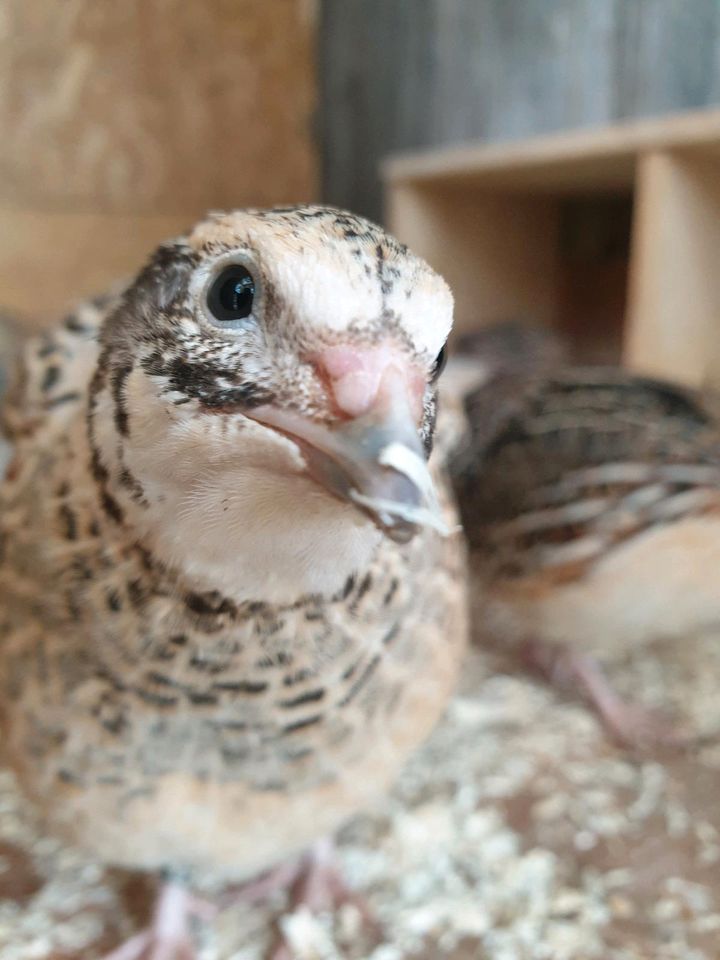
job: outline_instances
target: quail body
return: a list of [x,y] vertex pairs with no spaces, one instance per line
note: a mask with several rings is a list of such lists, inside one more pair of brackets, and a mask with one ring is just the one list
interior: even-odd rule
[[618,368],[556,366],[555,370],[499,380],[496,389],[480,389],[467,398],[470,437],[452,467],[469,550],[475,623],[482,636],[510,647],[531,644],[533,657],[540,653],[540,666],[567,668],[595,703],[614,734],[624,741],[641,738],[664,739],[669,732],[629,704],[623,705],[604,680],[593,658],[714,627],[720,620],[720,589],[714,572],[720,562],[720,424],[717,400],[676,384],[646,378]]
[[0,593],[3,671],[0,692],[4,745],[22,784],[54,829],[89,849],[105,864],[241,880],[283,861],[339,825],[388,787],[403,760],[434,726],[452,690],[465,638],[463,547],[455,527],[441,450],[425,465],[434,436],[437,361],[451,324],[452,300],[446,285],[429,267],[373,224],[335,209],[303,207],[213,215],[184,237],[161,246],[135,280],[117,293],[82,306],[58,328],[30,342],[4,417],[15,452],[1,495]]

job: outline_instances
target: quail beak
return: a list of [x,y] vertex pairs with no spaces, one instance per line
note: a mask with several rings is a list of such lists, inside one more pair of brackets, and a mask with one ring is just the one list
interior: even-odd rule
[[320,425],[294,412],[264,405],[249,412],[251,417],[288,437],[300,448],[312,478],[338,498],[350,502],[371,518],[388,537],[399,543],[406,543],[423,527],[430,527],[445,535],[451,533],[443,519],[403,378],[390,368],[383,376],[376,400],[366,413],[330,426]]

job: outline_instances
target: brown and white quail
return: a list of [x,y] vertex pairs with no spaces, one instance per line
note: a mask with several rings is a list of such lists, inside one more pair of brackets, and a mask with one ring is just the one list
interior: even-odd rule
[[[452,297],[445,283],[427,265],[375,225],[350,214],[318,206],[214,214],[181,238],[162,245],[125,290],[82,306],[57,329],[31,341],[4,415],[15,453],[0,495],[0,641],[3,665],[0,698],[4,747],[23,786],[55,830],[90,849],[103,862],[187,879],[202,871],[228,881],[244,881],[296,855],[386,790],[405,758],[433,728],[452,690],[465,640],[464,555],[440,455],[427,462],[435,433],[436,381],[452,317]],[[118,956],[188,955],[190,947],[183,916],[188,897],[176,882],[165,891],[156,928],[138,935]]]

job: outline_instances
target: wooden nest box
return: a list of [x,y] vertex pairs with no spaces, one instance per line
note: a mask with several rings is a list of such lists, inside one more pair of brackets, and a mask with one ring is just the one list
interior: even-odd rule
[[464,331],[484,323],[513,318],[554,325],[569,337],[580,361],[623,362],[634,369],[698,385],[720,386],[720,111],[704,111],[606,128],[587,130],[498,145],[471,145],[392,156],[383,165],[389,228],[445,275],[456,296],[456,329]]

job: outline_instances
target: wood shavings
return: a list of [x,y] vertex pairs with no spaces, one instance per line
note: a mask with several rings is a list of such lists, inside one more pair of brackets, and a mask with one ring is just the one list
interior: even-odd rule
[[[462,685],[439,730],[406,768],[390,798],[346,826],[339,839],[339,862],[351,887],[364,897],[383,930],[379,940],[368,935],[353,907],[316,918],[303,909],[283,915],[283,897],[257,907],[224,911],[213,925],[198,930],[201,960],[263,960],[278,922],[301,960],[434,960],[439,957],[468,960],[485,956],[502,960],[715,960],[720,932],[720,813],[716,801],[720,779],[718,746],[707,741],[695,751],[666,757],[632,756],[613,747],[583,705],[559,699],[553,691],[505,668],[495,654],[472,653]],[[133,908],[123,890],[128,883],[42,834],[8,773],[0,774],[0,864],[12,863],[12,848],[22,849],[37,881],[22,904],[0,896],[0,960],[42,960],[55,952],[73,960],[95,960],[138,926],[150,905],[153,889],[147,884]],[[651,667],[639,656],[618,660],[617,679],[653,698],[660,689],[686,722],[709,709],[720,679],[720,656],[708,653],[707,638],[690,638],[683,648],[660,646]],[[693,667],[692,650],[706,656],[701,668]],[[656,678],[646,689],[637,678]]]

